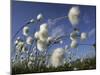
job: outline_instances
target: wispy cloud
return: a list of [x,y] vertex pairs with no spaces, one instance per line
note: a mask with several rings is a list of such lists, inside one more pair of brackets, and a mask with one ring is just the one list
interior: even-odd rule
[[89,37],[93,36],[95,33],[95,28],[94,28],[90,30],[88,34]]
[[57,17],[59,18],[52,19],[48,19],[47,23],[48,25],[49,31],[50,29],[50,34],[52,37],[61,36],[65,35],[65,27],[62,26],[64,25],[57,25],[56,23],[63,19],[64,18],[66,17]]
[[56,22],[55,20],[49,19],[48,19],[47,23],[49,27],[49,29],[50,29],[55,26]]
[[60,36],[61,36],[65,35],[65,32],[63,27],[59,26],[58,26],[54,28],[53,28],[51,32],[51,36],[55,37]]

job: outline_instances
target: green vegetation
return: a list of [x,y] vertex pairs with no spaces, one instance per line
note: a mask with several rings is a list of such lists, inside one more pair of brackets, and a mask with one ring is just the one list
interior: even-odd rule
[[12,74],[19,74],[32,73],[37,73],[50,72],[55,72],[64,71],[68,71],[81,70],[85,70],[96,69],[96,58],[86,58],[88,59],[84,59],[84,61],[80,61],[80,59],[77,59],[77,60],[70,63],[66,63],[63,65],[56,68],[51,66],[47,67],[45,65],[37,66],[34,67],[30,69],[26,66],[26,67],[25,69],[25,65],[18,64],[13,66],[12,67]]

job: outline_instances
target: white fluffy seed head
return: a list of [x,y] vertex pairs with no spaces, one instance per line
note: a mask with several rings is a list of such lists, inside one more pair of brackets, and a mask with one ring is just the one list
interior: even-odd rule
[[69,11],[68,16],[69,20],[73,26],[76,26],[78,24],[79,20],[80,11],[78,6],[76,6],[72,7]]
[[22,49],[22,53],[23,52],[27,51],[27,48],[25,44]]
[[48,39],[48,28],[47,24],[43,23],[45,24],[40,25],[40,30],[39,30],[37,34],[36,32],[36,38],[37,36],[39,40],[44,41]]
[[21,41],[17,43],[19,44],[16,45],[16,49],[19,51],[22,51],[22,49],[24,46],[24,42]]
[[43,19],[43,15],[41,13],[37,15],[37,20],[39,21]]
[[40,25],[40,31],[44,31],[48,30],[48,26],[47,23],[44,23]]
[[76,40],[73,40],[71,43],[70,47],[72,48],[76,48],[77,46],[78,45]]
[[22,38],[18,37],[17,36],[17,40],[20,40]]
[[67,45],[65,45],[65,50],[68,50],[69,48],[69,46]]
[[45,23],[40,25],[40,30],[39,31],[35,33],[35,38],[38,38],[37,43],[37,47],[39,51],[43,51],[47,48],[48,40],[48,25]]
[[15,40],[14,44],[17,45],[19,41],[17,40]]
[[23,34],[24,36],[28,36],[29,31],[29,27],[27,26],[26,25],[23,29]]
[[48,43],[52,41],[53,39],[53,37],[48,37],[47,41]]
[[78,32],[74,31],[70,34],[70,38],[73,42],[73,40],[77,40],[77,33]]
[[47,42],[45,41],[37,40],[37,47],[39,51],[44,51],[47,47]]
[[33,23],[36,21],[33,19],[31,19],[30,22]]
[[26,43],[30,45],[31,45],[33,41],[33,39],[30,35],[28,38],[27,36]]
[[39,34],[39,40],[43,41],[47,40],[48,36],[48,31],[41,31],[40,29]]
[[64,54],[64,49],[62,48],[59,48],[55,49],[51,57],[51,62],[52,66],[57,67],[63,64]]
[[34,36],[37,40],[39,37],[39,32],[35,32]]
[[14,42],[15,46],[16,45],[20,42],[18,41],[21,41],[21,38],[19,37],[18,36]]
[[88,36],[87,33],[83,32],[81,34],[81,40],[86,40]]
[[74,67],[73,69],[74,71],[78,70],[78,68]]

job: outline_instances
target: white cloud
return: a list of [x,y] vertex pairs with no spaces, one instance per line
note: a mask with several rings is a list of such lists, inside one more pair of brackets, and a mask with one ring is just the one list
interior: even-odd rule
[[[57,27],[52,29],[51,34],[52,37],[57,37],[65,35],[65,33],[64,28],[63,28],[59,26]],[[67,33],[66,32],[66,34],[67,34]]]
[[93,36],[95,33],[95,28],[94,28],[90,30],[88,34],[89,37]]

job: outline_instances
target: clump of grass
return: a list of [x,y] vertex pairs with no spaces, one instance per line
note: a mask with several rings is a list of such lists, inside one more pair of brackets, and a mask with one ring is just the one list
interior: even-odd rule
[[[27,67],[25,68],[25,66],[20,64],[17,64],[14,66],[12,67],[12,74],[25,74],[26,73],[27,74],[27,73],[59,72],[59,71],[73,71],[73,70],[90,70],[90,69],[96,69],[96,59],[95,58],[89,58],[84,60],[83,62],[80,62],[80,60],[78,59],[76,61],[73,61],[74,62],[68,63],[67,62],[63,65],[62,66],[58,66],[57,68],[51,66],[50,67],[46,67],[45,65],[41,65],[41,66],[36,66],[34,68],[30,69]],[[71,64],[71,65],[70,64]],[[70,66],[69,66],[70,65]]]

